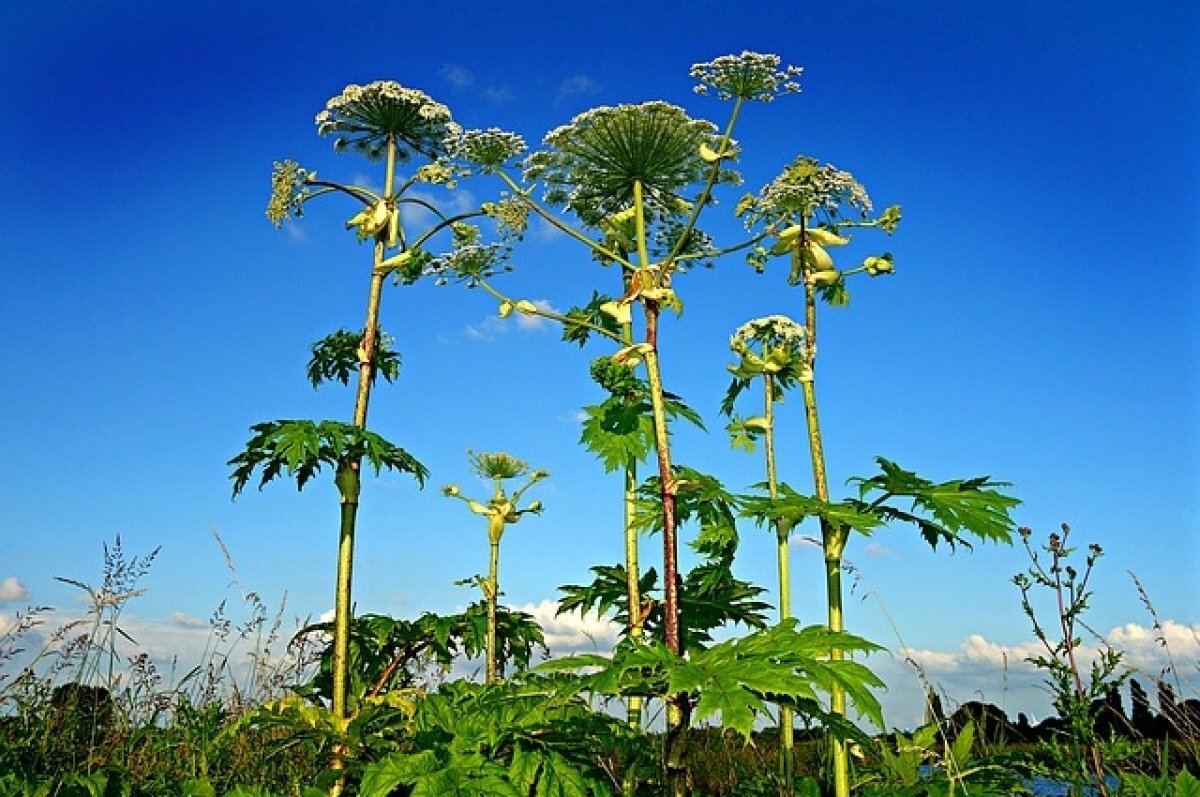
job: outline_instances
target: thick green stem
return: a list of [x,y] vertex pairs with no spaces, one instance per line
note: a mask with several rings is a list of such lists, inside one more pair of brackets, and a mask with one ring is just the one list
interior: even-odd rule
[[348,716],[347,693],[351,607],[350,595],[354,542],[354,533],[358,503],[357,499],[351,500],[342,499],[337,565],[334,636],[332,709],[336,717],[343,718]]
[[[637,472],[636,462],[628,462],[625,470],[623,504],[624,541],[628,608],[629,636],[634,639],[640,639],[643,634],[643,621],[639,580],[640,573],[638,533],[633,521],[636,504]],[[630,727],[641,728],[642,698],[634,695],[627,700],[627,720]]]
[[[647,349],[645,356],[645,363],[650,392],[653,426],[660,482],[663,528],[664,627],[666,647],[678,656],[682,654],[679,631],[678,602],[678,579],[675,500],[676,492],[670,453],[668,424],[658,348],[659,324],[661,309],[656,301],[643,300]],[[643,269],[649,266],[643,199],[643,188],[640,181],[634,181],[635,217],[639,263]]]
[[486,653],[486,682],[490,684],[498,681],[500,676],[499,657],[497,647],[497,611],[499,591],[498,577],[500,544],[498,539],[490,541],[489,572],[488,580],[485,592],[487,611]]
[[[646,351],[644,357],[650,394],[657,463],[659,472],[663,530],[663,573],[664,641],[668,650],[677,655],[683,654],[679,625],[679,588],[676,524],[676,487],[670,453],[668,423],[658,347],[660,308],[659,302],[643,298]],[[686,695],[681,694],[670,702],[668,709],[668,728],[665,740],[665,758],[668,780],[672,793],[679,797],[686,795],[684,752],[684,736],[687,729],[690,706]],[[642,183],[634,180],[635,218],[639,264],[644,270],[650,266],[647,246]],[[669,279],[665,269],[659,280]]]
[[[778,498],[778,487],[774,431],[774,414],[775,392],[774,377],[767,372],[764,377],[764,416],[766,423],[764,445],[768,492],[772,501]],[[777,556],[779,600],[778,613],[781,621],[791,618],[790,579],[790,557],[789,548],[790,526],[783,518],[775,519],[775,529],[777,540]],[[780,773],[785,794],[792,794],[794,779],[794,728],[793,711],[788,707],[782,705],[779,709],[778,723],[780,730]]]
[[[630,638],[637,640],[642,639],[644,622],[640,589],[640,557],[638,533],[634,523],[637,497],[637,461],[631,458],[625,465],[623,493],[623,524],[626,576],[628,626],[627,631]],[[643,701],[640,696],[631,696],[627,702],[627,722],[631,727],[641,728]],[[633,321],[625,321],[620,326],[621,340],[625,346],[633,345]],[[623,265],[621,269],[622,283],[622,295],[628,291],[631,283],[631,270]]]
[[657,347],[658,308],[649,302],[646,311],[647,342],[651,346],[644,356],[650,389],[662,508],[663,532],[663,576],[665,645],[675,654],[682,654],[679,627],[677,541],[676,534],[675,482],[672,470],[663,385]]
[[[807,435],[812,466],[815,496],[822,501],[829,501],[828,483],[814,382],[817,326],[815,289],[805,276],[805,292],[806,362],[810,376],[802,384],[806,416]],[[842,557],[848,534],[847,528],[837,526],[821,518],[822,544],[826,571],[827,605],[827,620],[830,630],[840,632],[845,630],[843,612],[843,592],[841,578]],[[831,742],[835,797],[849,797],[849,768],[846,742],[835,737]],[[831,712],[841,716],[846,715],[846,698],[844,690],[835,683],[831,689]],[[834,661],[844,659],[844,651],[836,648],[829,653]],[[799,247],[793,250],[792,258],[801,259]]]
[[[335,613],[332,710],[337,719],[345,720],[349,717],[347,693],[349,677],[349,646],[352,600],[353,553],[360,484],[360,460],[350,460],[341,464],[338,483],[342,498],[335,595]],[[384,275],[379,268],[386,255],[387,243],[377,237],[373,254],[373,264],[366,316],[359,352],[359,375],[352,423],[361,429],[366,426],[379,326],[378,321]],[[393,188],[396,158],[395,140],[389,139],[385,180],[384,197],[389,198]],[[335,748],[333,767],[340,770],[344,765],[342,747]],[[330,797],[338,797],[345,783],[340,778],[330,789]]]

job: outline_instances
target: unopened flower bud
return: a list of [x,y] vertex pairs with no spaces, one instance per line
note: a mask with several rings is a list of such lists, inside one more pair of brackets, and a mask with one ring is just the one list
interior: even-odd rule
[[840,272],[836,270],[824,270],[814,272],[810,275],[809,280],[810,284],[819,288],[828,287],[834,285],[840,277]]

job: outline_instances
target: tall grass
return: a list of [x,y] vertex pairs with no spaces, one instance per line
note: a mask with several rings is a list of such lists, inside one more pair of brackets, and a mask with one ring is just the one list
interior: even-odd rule
[[293,644],[283,637],[285,601],[272,613],[258,593],[242,591],[230,553],[217,536],[238,593],[238,617],[231,616],[229,600],[222,601],[212,615],[199,660],[186,666],[176,654],[164,660],[141,647],[124,615],[129,605],[147,591],[141,585],[159,551],[131,557],[118,538],[105,547],[99,587],[75,578],[57,579],[79,589],[86,599],[83,615],[67,619],[39,639],[52,610],[39,606],[19,612],[0,644],[0,774],[29,783],[56,784],[49,794],[97,775],[126,784],[131,793],[158,794],[177,792],[181,783],[191,780],[205,781],[224,792],[240,784],[268,786],[283,794],[297,794],[315,774],[317,766],[292,750],[283,760],[274,760],[274,740],[236,728],[246,710],[286,694],[291,686],[306,680],[317,655],[312,641]]

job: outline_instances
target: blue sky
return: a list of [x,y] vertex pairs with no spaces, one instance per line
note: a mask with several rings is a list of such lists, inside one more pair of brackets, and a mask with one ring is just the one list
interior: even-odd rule
[[[302,221],[278,232],[263,217],[273,161],[289,157],[333,180],[379,182],[378,168],[317,138],[312,116],[348,83],[390,78],[432,94],[465,126],[513,129],[535,145],[546,131],[594,105],[662,98],[721,123],[727,106],[691,93],[690,64],[749,48],[804,67],[802,94],[748,110],[738,130],[746,185],[728,194],[716,217],[802,152],[854,172],[879,206],[903,204],[894,278],[854,284],[851,307],[824,312],[818,380],[832,483],[869,472],[880,454],[934,479],[986,474],[1015,483],[1019,521],[1043,536],[1066,520],[1078,541],[1104,546],[1090,621],[1111,639],[1143,648],[1150,622],[1127,571],[1136,572],[1185,652],[1197,653],[1200,504],[1196,260],[1199,243],[1198,11],[1180,3],[1000,4],[852,2],[806,11],[784,2],[586,5],[357,3],[353,14],[322,3],[74,3],[69,14],[38,3],[4,10],[0,33],[0,342],[6,367],[0,375],[0,620],[30,603],[77,610],[76,594],[54,576],[98,581],[101,544],[119,534],[131,552],[163,549],[130,613],[148,636],[210,614],[231,583],[214,529],[236,559],[239,583],[298,615],[319,615],[331,606],[337,499],[327,482],[299,493],[282,483],[230,502],[227,460],[243,446],[250,423],[282,417],[348,418],[352,393],[335,385],[313,392],[304,376],[309,344],[336,328],[361,325],[369,255],[341,226],[354,209],[333,200],[312,204]],[[507,450],[554,474],[534,491],[548,508],[505,537],[502,581],[510,604],[537,607],[594,565],[620,559],[618,484],[577,444],[579,408],[600,398],[586,371],[599,349],[579,352],[545,325],[501,321],[483,292],[426,284],[388,289],[382,317],[405,361],[399,383],[376,392],[371,426],[417,455],[434,474],[426,491],[396,476],[369,483],[363,501],[356,588],[359,610],[402,614],[459,608],[475,595],[452,583],[487,567],[482,527],[435,488],[451,480],[467,486],[466,450]],[[1020,547],[931,552],[907,529],[853,541],[849,628],[894,649],[910,645],[957,699],[986,698],[1044,714],[1037,692],[998,693],[998,661],[1015,671],[1030,636],[1010,577],[1025,567]],[[704,414],[710,434],[679,430],[677,460],[717,474],[735,491],[760,479],[760,459],[730,449],[716,409],[725,388],[729,333],[752,316],[797,312],[799,298],[776,269],[760,277],[735,258],[679,280],[686,311],[663,335],[666,384]],[[535,228],[500,285],[512,294],[568,309],[616,279],[562,239]],[[819,555],[798,541],[793,601],[804,622],[823,618]],[[775,580],[771,538],[747,524],[739,573],[767,586]],[[799,400],[783,405],[784,479],[806,484]],[[475,183],[451,203],[486,199],[495,186]],[[893,717],[905,724],[913,707],[897,694]],[[712,231],[736,237],[737,227],[722,221]]]

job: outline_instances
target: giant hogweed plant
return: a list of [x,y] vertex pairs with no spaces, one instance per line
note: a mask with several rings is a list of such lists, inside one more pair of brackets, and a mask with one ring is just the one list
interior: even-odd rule
[[[447,216],[416,188],[428,184],[452,185],[468,171],[451,160],[451,149],[462,133],[447,108],[424,93],[387,80],[364,85],[349,85],[316,116],[317,134],[334,138],[334,150],[359,152],[372,162],[383,162],[382,190],[325,180],[291,160],[276,163],[267,217],[275,226],[302,214],[308,202],[331,193],[349,198],[358,208],[345,224],[361,242],[369,242],[372,249],[364,326],[360,332],[341,330],[314,344],[308,375],[315,385],[333,378],[346,384],[356,372],[357,384],[351,422],[282,420],[257,424],[244,451],[231,459],[234,496],[241,492],[257,470],[260,488],[285,472],[301,488],[324,467],[331,468],[340,497],[341,515],[337,561],[333,655],[332,711],[338,718],[346,719],[354,539],[364,460],[377,472],[385,468],[411,474],[422,484],[428,472],[412,455],[367,428],[369,404],[377,373],[390,380],[398,373],[399,360],[380,328],[380,311],[384,282],[390,276],[409,283],[422,274],[432,241],[450,237],[455,251],[468,247],[474,237],[467,219],[487,214],[485,209]],[[415,219],[433,219],[424,229],[411,229],[405,210]],[[415,159],[422,162],[407,178],[400,173],[400,166]]]
[[[876,216],[865,188],[849,173],[801,155],[757,194],[746,195],[735,210],[750,230],[763,229],[775,240],[754,246],[747,259],[760,272],[772,257],[786,257],[789,264],[788,283],[802,288],[804,346],[796,377],[802,390],[813,486],[812,494],[802,494],[783,482],[767,484],[767,494],[744,497],[743,512],[777,531],[794,528],[807,517],[818,519],[825,564],[828,627],[834,632],[845,629],[841,575],[844,551],[852,532],[869,533],[891,522],[912,523],[932,548],[940,542],[970,547],[964,533],[985,540],[1010,543],[1014,525],[1009,511],[1020,502],[998,490],[1009,485],[982,477],[934,483],[882,457],[876,458],[882,472],[872,477],[851,479],[858,495],[835,503],[831,501],[815,385],[819,300],[838,308],[849,302],[848,280],[859,276],[876,277],[894,273],[893,257],[888,253],[869,255],[853,268],[839,268],[828,250],[849,244],[852,231],[877,229],[891,235],[901,218],[900,206],[890,206]],[[849,768],[845,741],[833,740],[834,792],[841,797],[849,794]],[[844,716],[847,696],[836,686],[831,693],[831,710]],[[835,646],[829,651],[834,660],[841,660],[846,652]]]
[[[662,311],[683,309],[672,280],[690,265],[719,254],[697,225],[702,210],[711,202],[715,185],[739,179],[727,165],[738,153],[732,134],[743,104],[798,90],[793,80],[799,69],[778,70],[779,58],[748,53],[697,66],[693,71],[704,89],[711,88],[735,102],[728,121],[721,131],[711,122],[690,118],[682,108],[660,101],[588,110],[545,136],[543,148],[524,161],[520,183],[495,162],[495,173],[528,209],[585,246],[598,261],[621,269],[623,293],[618,299],[597,296],[590,305],[562,316],[542,310],[526,300],[513,301],[495,289],[479,274],[468,275],[501,300],[501,316],[513,311],[541,314],[566,323],[580,339],[596,332],[621,346],[613,361],[645,369],[664,513],[664,602],[666,606],[666,645],[679,652],[677,546],[674,511],[675,485],[668,436],[668,416],[658,342]],[[636,341],[631,334],[635,308],[640,309],[641,337]],[[544,186],[542,201],[537,201],[529,184]],[[561,218],[552,208],[564,209],[571,221]]]
[[[661,620],[661,602],[656,602],[648,592],[658,578],[653,566],[643,575],[640,565],[639,527],[635,521],[638,504],[638,467],[654,450],[654,433],[648,384],[628,365],[614,362],[609,356],[592,361],[591,378],[609,394],[604,401],[584,407],[585,418],[579,441],[602,462],[606,472],[621,471],[623,476],[623,511],[624,565],[592,568],[597,578],[590,593],[596,596],[585,608],[622,606],[618,620],[627,636],[639,638],[653,621],[648,615],[657,608]],[[663,392],[668,419],[683,418],[703,429],[701,418],[674,393]],[[636,727],[641,723],[641,697],[630,697],[627,713],[630,724]],[[624,593],[619,596],[608,587],[617,586],[604,578],[613,574],[623,576]],[[621,337],[627,344],[632,342],[632,323],[621,323]],[[559,613],[586,606],[573,602],[569,599],[560,603]],[[563,337],[584,344],[569,326]]]
[[[533,501],[521,508],[520,501],[526,490],[549,475],[545,470],[530,470],[528,463],[503,452],[488,453],[470,454],[471,469],[479,476],[492,482],[492,496],[484,503],[465,496],[456,484],[448,484],[443,489],[444,495],[464,502],[473,513],[483,516],[487,522],[487,534],[489,545],[489,566],[487,578],[476,578],[484,597],[487,613],[487,625],[485,654],[487,683],[494,683],[500,679],[503,667],[497,644],[497,614],[500,594],[499,569],[500,545],[504,534],[509,526],[518,522],[524,515],[541,513],[543,507],[540,501]],[[527,476],[526,482],[510,494],[506,491],[505,482]]]
[[[676,657],[684,654],[682,581],[678,568],[679,494],[685,482],[671,458],[670,417],[662,373],[659,331],[664,310],[683,311],[674,278],[698,263],[706,263],[725,252],[758,244],[782,228],[782,223],[769,224],[749,241],[720,250],[697,225],[703,209],[712,204],[717,184],[740,180],[728,165],[739,153],[731,133],[746,102],[763,101],[798,90],[796,66],[780,70],[777,56],[743,53],[693,67],[700,93],[712,92],[733,105],[724,129],[689,116],[682,109],[663,102],[592,109],[546,135],[544,148],[526,159],[522,174],[523,185],[540,184],[546,189],[541,202],[497,164],[496,173],[528,210],[582,243],[603,264],[620,266],[623,292],[617,299],[595,293],[588,305],[563,314],[549,312],[529,301],[511,298],[492,286],[484,270],[457,272],[473,286],[482,286],[500,302],[500,317],[515,311],[556,319],[567,327],[564,336],[581,343],[596,334],[619,345],[612,364],[645,368],[650,426],[658,475],[647,482],[655,486],[662,545],[662,645]],[[637,570],[630,522],[626,519],[625,617],[631,631],[646,624],[640,591],[643,581]],[[678,747],[693,697],[681,690],[670,699],[666,757],[677,769],[683,753]],[[626,508],[630,503],[630,468],[626,467]],[[642,336],[632,335],[637,310]],[[567,211],[570,222],[550,210],[557,207]],[[684,781],[674,777],[672,789],[678,793]],[[626,456],[622,465],[637,457]]]
[[[611,358],[615,364],[644,367],[657,466],[663,552],[663,632],[665,649],[682,656],[677,506],[680,483],[671,455],[669,421],[659,344],[659,328],[664,310],[683,310],[674,278],[692,266],[724,254],[697,225],[703,210],[712,203],[716,185],[741,179],[728,165],[739,155],[733,132],[744,104],[798,91],[798,67],[781,68],[776,56],[747,53],[693,66],[699,93],[712,93],[733,103],[725,128],[689,117],[681,108],[662,102],[594,108],[545,136],[543,149],[526,158],[521,182],[545,187],[541,203],[502,168],[505,159],[520,152],[513,146],[490,163],[497,175],[529,210],[587,247],[595,259],[621,269],[624,292],[615,300],[595,294],[589,305],[562,315],[541,309],[528,300],[513,300],[492,286],[484,269],[459,270],[458,276],[489,291],[499,301],[501,317],[515,311],[552,318],[568,325],[569,336],[581,340],[598,333],[621,347]],[[627,586],[626,611],[631,629],[640,627],[639,576],[627,556],[625,577]],[[679,692],[671,703],[669,741],[686,725],[689,695]],[[757,236],[730,249],[744,248],[780,231],[784,219],[770,221]],[[634,309],[640,309],[641,337],[633,338]],[[564,220],[549,208],[562,208],[573,221]]]
[[[730,347],[738,359],[736,364],[728,366],[733,378],[721,405],[721,412],[732,419],[728,426],[734,446],[753,452],[759,439],[763,441],[765,482],[768,498],[778,499],[778,475],[776,462],[775,405],[783,400],[785,390],[795,386],[809,376],[805,356],[806,329],[785,315],[751,320],[737,329],[731,338]],[[781,623],[792,617],[790,590],[790,545],[791,525],[780,516],[769,522],[776,539],[778,582],[778,616]],[[785,784],[794,783],[794,719],[789,706],[780,706],[778,718],[780,733],[780,775]],[[758,379],[763,385],[762,413],[748,418],[734,416],[734,403]]]

